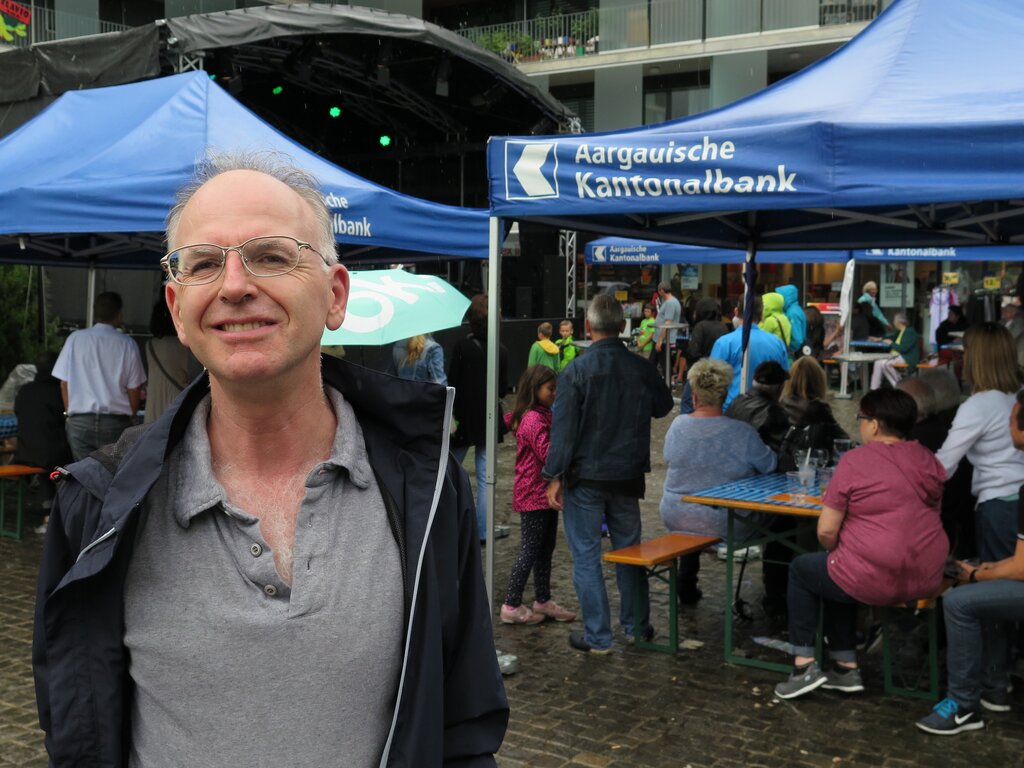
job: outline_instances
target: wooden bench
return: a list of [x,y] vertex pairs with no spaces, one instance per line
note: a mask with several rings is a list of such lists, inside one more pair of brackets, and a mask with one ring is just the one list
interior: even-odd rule
[[[27,480],[35,475],[44,474],[46,470],[36,467],[18,464],[0,465],[0,536],[18,539],[22,537],[24,504],[24,491]],[[8,528],[6,522],[6,481],[13,481],[17,488],[17,494],[15,524],[13,529]]]
[[[917,370],[932,370],[940,368],[949,368],[949,361],[943,361],[936,358],[929,358],[918,363],[916,367]],[[902,362],[893,364],[893,368],[900,369],[906,369],[910,366],[904,362]]]
[[606,562],[643,568],[648,576],[667,583],[669,587],[669,640],[667,644],[654,643],[642,637],[640,615],[641,606],[640,593],[641,586],[639,578],[635,581],[634,608],[634,639],[637,647],[669,653],[677,653],[678,647],[677,559],[683,556],[700,552],[720,542],[721,538],[672,533],[645,542],[605,553],[602,559]]
[[[882,635],[884,688],[885,694],[935,701],[939,699],[938,636],[938,595],[931,597],[887,607],[882,609]],[[919,672],[912,686],[896,684],[893,675],[894,655],[891,645],[891,623],[899,618],[909,614],[916,617],[922,615],[926,618],[928,629],[928,649],[927,668],[928,688],[922,689],[918,684],[922,676]]]

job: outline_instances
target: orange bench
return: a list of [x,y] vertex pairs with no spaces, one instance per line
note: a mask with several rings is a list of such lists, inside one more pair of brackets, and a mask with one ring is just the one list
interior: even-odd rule
[[[886,694],[936,701],[939,697],[938,642],[938,594],[936,596],[887,607],[882,610],[882,634],[884,689]],[[923,689],[918,685],[922,676],[919,672],[912,686],[895,684],[893,675],[894,655],[891,645],[890,623],[900,615],[925,616],[928,628],[927,688]],[[943,591],[949,584],[944,584]]]
[[36,467],[18,464],[0,465],[0,483],[7,481],[15,481],[17,488],[17,495],[15,524],[13,529],[8,529],[6,522],[6,485],[0,486],[0,536],[18,539],[22,537],[24,502],[24,493],[26,481],[33,476],[40,474],[44,474],[46,470]]
[[669,584],[669,642],[665,644],[654,643],[643,638],[640,633],[639,602],[640,581],[636,580],[636,593],[634,599],[634,638],[637,647],[675,654],[678,650],[677,561],[679,557],[700,552],[720,542],[721,538],[672,533],[648,541],[605,553],[602,559],[606,562],[643,568],[648,576]]
[[[929,358],[929,359],[919,362],[916,367],[917,370],[930,370],[949,367],[949,361],[942,361],[937,358]],[[900,362],[893,365],[894,368],[901,369],[905,369],[909,367],[906,363]]]

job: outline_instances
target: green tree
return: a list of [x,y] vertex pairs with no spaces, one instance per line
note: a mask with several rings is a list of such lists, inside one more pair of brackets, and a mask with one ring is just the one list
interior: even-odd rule
[[34,363],[38,354],[46,349],[55,349],[59,346],[56,332],[57,322],[56,317],[47,324],[45,339],[39,339],[39,293],[38,282],[42,277],[42,268],[17,265],[0,265],[0,383],[2,383],[18,363]]

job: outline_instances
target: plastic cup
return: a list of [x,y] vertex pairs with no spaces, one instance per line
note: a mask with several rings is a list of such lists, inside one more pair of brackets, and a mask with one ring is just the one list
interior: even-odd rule
[[833,468],[820,468],[817,475],[818,481],[818,486],[821,493],[824,494],[831,480],[833,472]]
[[799,482],[805,492],[811,488],[815,481],[816,470],[814,466],[808,465],[804,465],[799,468],[798,473]]
[[844,439],[837,439],[833,440],[833,451],[837,462],[845,452],[851,450],[852,446],[852,440],[843,438]]

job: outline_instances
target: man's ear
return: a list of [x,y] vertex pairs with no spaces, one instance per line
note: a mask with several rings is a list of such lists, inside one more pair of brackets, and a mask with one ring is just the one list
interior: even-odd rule
[[180,316],[181,310],[177,293],[180,288],[177,284],[169,280],[165,286],[165,299],[180,342],[187,347],[189,346],[184,326]]
[[348,270],[340,264],[330,266],[330,284],[331,302],[325,322],[327,328],[331,330],[337,330],[344,321],[350,289],[350,280]]

